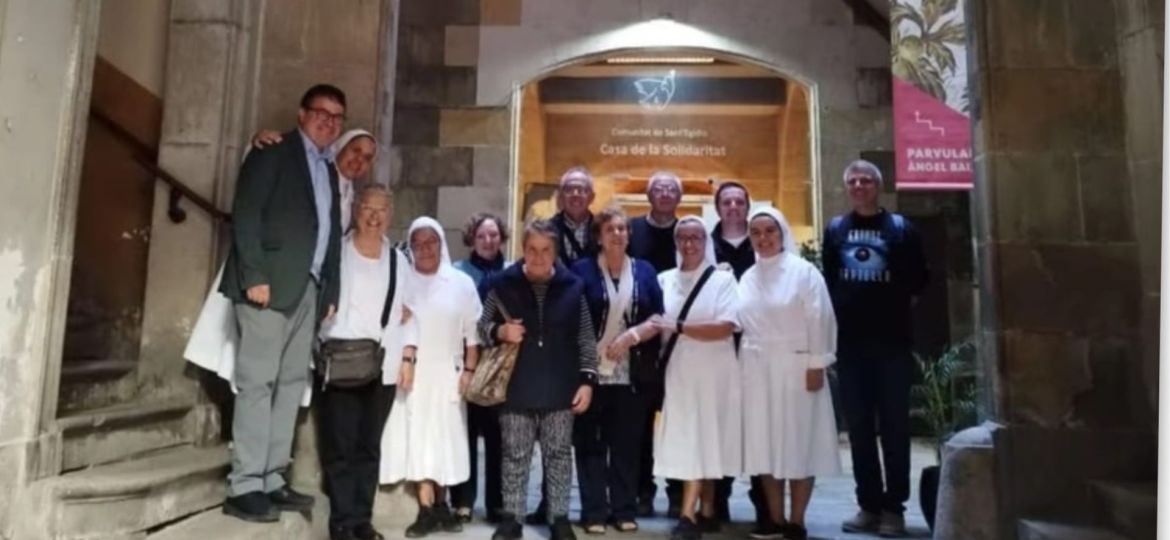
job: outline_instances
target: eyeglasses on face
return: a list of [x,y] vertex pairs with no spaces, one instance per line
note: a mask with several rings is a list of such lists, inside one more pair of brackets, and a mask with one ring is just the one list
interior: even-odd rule
[[851,177],[846,180],[846,184],[849,186],[869,186],[875,184],[876,182],[874,178],[866,176],[860,176],[856,177]]
[[324,108],[316,107],[310,107],[305,110],[310,112],[313,116],[326,122],[335,123],[345,123],[347,116],[343,113],[332,113]]

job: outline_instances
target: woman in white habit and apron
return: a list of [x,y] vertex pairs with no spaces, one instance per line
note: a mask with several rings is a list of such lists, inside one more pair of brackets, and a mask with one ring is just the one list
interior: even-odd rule
[[[659,274],[664,303],[664,315],[658,323],[662,338],[667,341],[674,332],[681,334],[666,366],[664,402],[654,448],[654,475],[684,481],[682,506],[678,525],[671,538],[682,540],[699,538],[701,529],[714,532],[717,521],[714,515],[715,479],[740,475],[742,462],[741,435],[740,373],[732,334],[738,329],[736,283],[732,272],[715,269],[698,294],[683,323],[677,322],[681,308],[707,269],[714,265],[713,245],[702,221],[692,215],[678,220],[674,232],[679,258],[679,267]],[[702,507],[697,515],[696,506],[701,498]]]
[[483,309],[472,279],[452,265],[442,226],[432,218],[420,217],[411,224],[408,236],[415,271],[406,299],[410,312],[403,363],[399,372],[398,391],[383,437],[380,482],[386,485],[403,481],[418,482],[419,517],[406,531],[406,537],[416,538],[438,531],[456,532],[462,529],[460,521],[454,517],[439,490],[467,480],[470,474],[465,404],[462,397],[478,359],[477,323]]
[[[837,432],[832,402],[826,383],[825,369],[835,361],[836,323],[831,300],[820,270],[800,256],[785,217],[773,207],[760,207],[749,215],[749,237],[758,260],[740,279],[738,316],[744,334],[740,351],[744,407],[744,473],[763,476],[771,523],[763,523],[751,535],[756,538],[782,538],[799,540],[808,537],[803,523],[816,476],[840,474]],[[792,488],[791,513],[784,517],[785,481]]]

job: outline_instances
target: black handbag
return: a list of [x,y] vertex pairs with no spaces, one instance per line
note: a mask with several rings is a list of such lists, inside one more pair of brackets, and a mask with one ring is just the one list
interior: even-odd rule
[[[322,375],[322,387],[351,388],[364,386],[381,377],[382,363],[385,352],[379,341],[371,339],[329,339],[321,343],[316,357],[317,361],[316,370]],[[388,323],[393,298],[396,291],[397,250],[390,249],[390,278],[381,318],[381,325],[384,329]]]

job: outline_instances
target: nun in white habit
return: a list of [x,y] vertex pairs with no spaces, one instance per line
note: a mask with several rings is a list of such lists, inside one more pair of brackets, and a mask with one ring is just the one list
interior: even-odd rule
[[[831,398],[825,382],[825,369],[835,361],[836,322],[829,293],[819,269],[801,257],[784,216],[771,206],[754,209],[749,218],[749,237],[758,260],[740,279],[738,316],[744,334],[740,351],[744,406],[744,473],[763,476],[771,522],[760,526],[768,529],[752,535],[758,538],[778,537],[801,538],[805,536],[804,519],[816,476],[840,474],[837,431]],[[786,519],[783,505],[785,479],[792,489],[792,509]]]
[[406,531],[407,537],[419,537],[441,529],[453,532],[462,528],[436,493],[444,487],[459,484],[469,478],[469,461],[465,405],[462,396],[478,361],[477,323],[482,309],[476,288],[470,277],[452,266],[443,229],[436,220],[421,216],[412,223],[408,236],[415,271],[405,300],[412,314],[409,320],[396,398],[382,440],[381,484],[405,481],[418,482],[419,517]]
[[[674,333],[680,334],[666,366],[664,403],[654,445],[654,475],[685,481],[679,523],[671,537],[684,539],[700,536],[698,521],[714,520],[714,479],[739,475],[742,470],[740,376],[733,336],[739,325],[736,313],[736,280],[731,272],[715,269],[698,293],[684,321],[678,320],[682,307],[706,270],[714,265],[713,245],[701,219],[688,215],[677,222],[674,234],[679,257],[679,267],[659,274],[664,300],[664,316],[656,322],[665,341]],[[696,506],[701,498],[702,506],[697,517]]]

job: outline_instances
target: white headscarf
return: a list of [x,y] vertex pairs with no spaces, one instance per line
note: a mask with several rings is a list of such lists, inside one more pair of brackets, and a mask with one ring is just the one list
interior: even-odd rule
[[[440,266],[439,271],[452,266],[452,264],[446,239],[444,230],[439,222],[432,218],[425,216],[421,216],[413,221],[408,231],[406,239],[409,245],[414,232],[422,228],[428,228],[434,231],[437,235],[441,243]],[[412,262],[414,258],[412,255]]]
[[[782,237],[782,254],[786,253],[798,256],[800,255],[799,249],[791,232],[791,228],[782,213],[778,210],[770,206],[759,206],[751,211],[748,218],[749,227],[752,220],[761,215],[766,215],[772,218],[778,224]],[[756,254],[758,261],[760,255]]]
[[[359,137],[365,136],[370,138],[376,145],[377,141],[373,134],[366,130],[358,128],[347,130],[331,145],[331,151],[335,161],[344,148],[352,141]],[[353,179],[348,179],[352,181]]]
[[693,215],[687,215],[677,220],[674,229],[673,234],[676,239],[676,264],[681,272],[682,260],[682,256],[680,250],[682,245],[677,242],[677,235],[680,227],[691,222],[699,224],[703,231],[705,242],[704,264],[700,265],[700,269],[706,265],[716,265],[716,260],[714,248],[714,243],[704,221],[700,217]]

